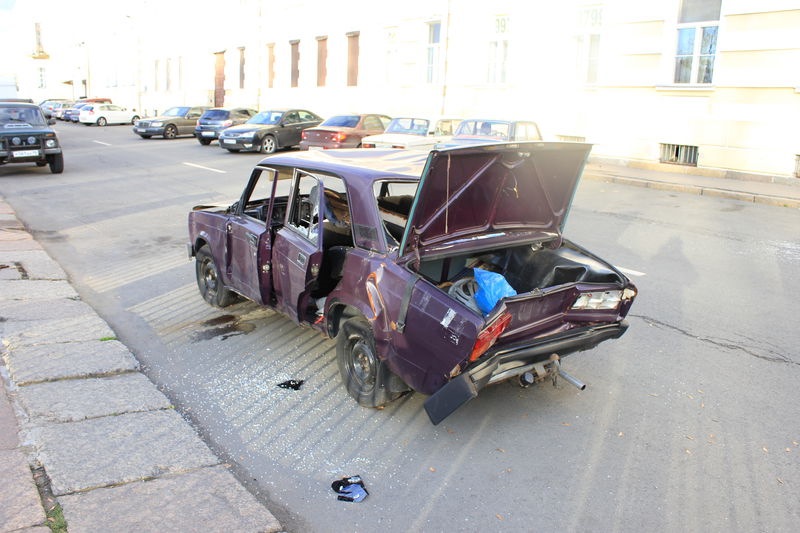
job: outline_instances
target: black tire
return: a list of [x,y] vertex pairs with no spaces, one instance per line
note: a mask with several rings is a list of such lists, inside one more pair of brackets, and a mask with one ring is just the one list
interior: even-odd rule
[[224,286],[220,277],[219,272],[208,246],[203,245],[196,253],[196,277],[199,290],[205,301],[211,305],[217,307],[225,307],[230,305],[235,302],[237,295]]
[[370,407],[380,407],[399,397],[403,393],[390,391],[387,386],[392,376],[391,372],[379,358],[376,350],[373,331],[369,323],[365,318],[358,316],[347,320],[342,326],[336,339],[337,345],[337,361],[341,377],[348,392],[361,406]]
[[146,139],[150,139],[151,137],[151,135],[140,135],[141,138]]
[[140,117],[136,115],[132,116],[131,125],[135,125],[140,119]]
[[210,145],[211,141],[210,139],[204,138],[198,138],[198,142],[202,145],[205,146]]
[[51,173],[56,174],[62,173],[64,169],[64,165],[63,154],[59,153],[59,154],[48,155],[47,158]]
[[105,117],[99,117],[96,122],[97,125],[102,127],[107,125],[107,121]]
[[274,136],[270,135],[265,135],[260,144],[260,152],[264,154],[270,154],[274,153],[277,149],[277,143]]
[[164,134],[163,135],[164,139],[173,139],[177,137],[178,133],[176,126],[172,124],[168,124],[165,128],[164,130]]

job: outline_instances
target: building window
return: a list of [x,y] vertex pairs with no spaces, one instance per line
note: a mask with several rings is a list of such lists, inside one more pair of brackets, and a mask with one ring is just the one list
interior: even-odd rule
[[47,88],[46,81],[46,72],[44,67],[39,67],[38,70],[38,88],[41,89],[45,89]]
[[275,74],[275,47],[274,43],[267,44],[268,55],[268,63],[267,67],[268,75],[268,88],[274,88]]
[[160,90],[160,77],[159,73],[160,65],[159,60],[156,59],[154,65],[154,88],[156,91]]
[[427,67],[426,78],[426,82],[431,84],[438,83],[439,79],[440,50],[441,40],[441,22],[437,21],[428,23]]
[[576,39],[576,46],[577,54],[576,67],[578,75],[578,80],[591,84],[597,82],[600,44],[600,30],[602,23],[602,6],[585,6],[578,12],[578,33]]
[[488,84],[502,84],[507,81],[506,72],[506,68],[508,55],[510,28],[509,16],[496,16],[494,24],[494,39],[489,42],[489,50],[487,80]]
[[359,32],[352,32],[347,34],[348,46],[347,77],[347,86],[358,86],[358,77],[359,71],[358,67],[359,59]]
[[245,47],[239,47],[239,88],[244,90],[245,84]]
[[171,59],[167,58],[165,61],[165,90],[169,92],[172,88],[171,71]]
[[327,36],[317,37],[317,87],[324,87],[326,84],[326,76],[327,72],[326,68],[327,62]]
[[716,52],[721,0],[682,0],[678,20],[676,55],[674,77],[674,83],[710,84],[713,80],[713,71]]
[[294,88],[298,87],[299,79],[299,40],[290,41],[291,51],[291,87]]

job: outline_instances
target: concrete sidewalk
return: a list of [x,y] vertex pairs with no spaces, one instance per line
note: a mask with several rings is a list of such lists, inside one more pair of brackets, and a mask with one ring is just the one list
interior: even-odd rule
[[668,170],[663,169],[667,165],[647,165],[641,168],[604,162],[600,160],[591,160],[584,171],[584,179],[601,180],[623,184],[709,196],[714,196],[783,207],[800,208],[800,178],[765,176],[750,174],[698,169],[691,167],[676,166]]
[[[3,383],[0,400],[0,531],[48,531],[47,524],[58,518],[58,504],[69,533],[105,531],[169,532],[173,531],[272,532],[282,529],[272,514],[238,483],[227,467],[208,449],[191,425],[172,408],[168,399],[138,370],[138,362],[94,310],[80,300],[63,271],[29,235],[8,205],[0,199],[0,371]],[[638,168],[593,162],[586,167],[584,178],[796,208],[800,208],[800,178],[761,179],[751,176],[735,178]]]
[[274,516],[244,488],[163,395],[138,368],[136,358],[115,337],[115,333],[72,289],[63,270],[50,258],[16,218],[10,207],[0,199],[0,346],[2,383],[0,398],[0,532],[65,530],[71,533],[109,531],[166,532],[273,532],[282,530]]

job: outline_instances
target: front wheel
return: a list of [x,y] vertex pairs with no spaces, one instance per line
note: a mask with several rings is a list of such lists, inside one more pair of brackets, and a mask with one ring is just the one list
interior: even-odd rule
[[177,137],[178,133],[176,126],[170,124],[165,127],[163,137],[166,139],[173,139]]
[[64,162],[62,153],[55,154],[49,155],[48,154],[47,159],[51,173],[55,174],[59,174],[63,172],[64,168]]
[[261,153],[267,154],[271,154],[275,152],[277,148],[277,144],[275,138],[270,135],[266,135],[262,140],[260,144],[260,149]]
[[205,301],[211,305],[218,307],[225,307],[231,305],[236,299],[236,295],[224,286],[220,278],[218,269],[208,246],[202,246],[197,252],[195,257],[196,261],[196,277],[199,290]]
[[198,138],[199,143],[204,146],[210,145],[211,141],[210,139],[204,138]]
[[370,407],[380,407],[400,396],[401,392],[393,392],[388,387],[393,374],[379,358],[376,349],[373,331],[368,321],[361,316],[348,319],[342,326],[337,337],[337,362],[341,377],[348,392],[361,406]]
[[101,117],[97,119],[96,123],[97,125],[102,127],[107,125],[107,121],[106,118],[102,117]]
[[140,135],[141,138],[146,139],[150,139],[151,137],[151,135]]

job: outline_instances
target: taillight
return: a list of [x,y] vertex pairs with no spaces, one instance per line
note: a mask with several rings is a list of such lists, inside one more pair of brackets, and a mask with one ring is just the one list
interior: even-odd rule
[[373,143],[362,143],[362,147],[365,148],[374,148],[377,146]]
[[499,317],[480,332],[473,347],[472,351],[469,357],[469,361],[472,362],[476,360],[480,357],[491,347],[510,324],[512,317],[510,313],[506,312]]
[[334,134],[333,139],[336,142],[340,142],[338,143],[344,142],[347,138],[348,137],[346,133],[342,132],[338,132]]
[[301,139],[303,140],[307,140],[308,136],[308,134],[305,130],[301,132]]
[[233,125],[233,121],[231,120],[227,120],[222,123],[222,126],[227,128]]

